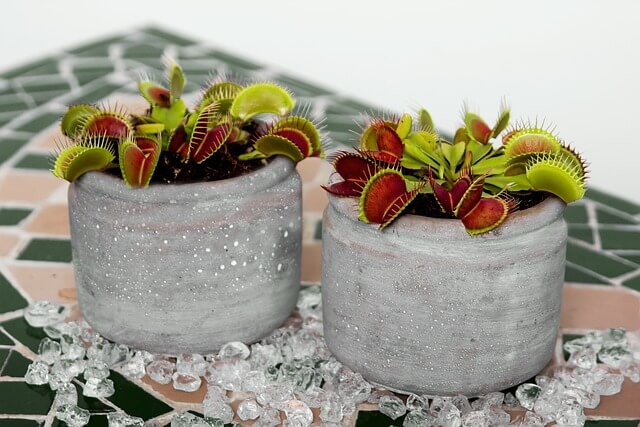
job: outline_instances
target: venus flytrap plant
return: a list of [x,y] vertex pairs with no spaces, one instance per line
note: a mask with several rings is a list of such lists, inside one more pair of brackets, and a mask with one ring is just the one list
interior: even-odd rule
[[509,126],[510,110],[503,105],[494,125],[490,126],[477,114],[466,111],[463,118],[464,125],[457,130],[451,142],[436,134],[430,114],[424,109],[419,110],[416,119],[408,114],[393,118],[372,118],[367,120],[360,136],[360,146],[353,152],[338,152],[332,156],[332,163],[343,180],[324,187],[329,193],[344,197],[359,197],[360,220],[386,227],[412,204],[414,211],[460,219],[469,234],[474,235],[485,233],[499,227],[509,215],[523,204],[527,207],[543,199],[546,193],[554,194],[568,204],[584,196],[586,177],[586,166],[579,154],[564,144],[544,125],[520,123],[506,131],[502,145],[494,144],[494,140]]
[[222,179],[244,173],[261,166],[272,156],[283,155],[296,162],[312,156],[322,157],[324,140],[319,130],[320,122],[312,120],[305,109],[295,109],[295,100],[289,91],[273,83],[267,82],[244,84],[223,79],[213,80],[203,91],[201,99],[191,112],[181,98],[186,82],[182,69],[174,62],[168,62],[168,88],[149,79],[139,82],[139,90],[150,106],[144,114],[128,114],[118,108],[112,109],[83,104],[70,106],[61,122],[62,133],[74,144],[67,144],[57,153],[53,169],[54,175],[72,181],[89,171],[118,171],[129,187],[146,187],[154,179],[167,182]]

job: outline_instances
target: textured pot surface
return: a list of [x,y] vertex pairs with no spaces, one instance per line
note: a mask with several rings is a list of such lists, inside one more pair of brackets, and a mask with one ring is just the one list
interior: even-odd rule
[[542,370],[552,357],[559,324],[566,251],[567,228],[563,218],[564,203],[553,197],[534,207],[514,214],[499,229],[481,236],[469,237],[459,221],[404,215],[381,233],[376,226],[357,221],[357,200],[331,197],[324,215],[322,285],[325,339],[329,348],[339,360],[371,381],[398,390],[424,394],[473,396],[507,388],[530,378]]
[[230,341],[254,342],[281,325],[294,309],[299,289],[301,245],[301,181],[292,162],[284,158],[276,158],[265,167],[243,176],[221,181],[170,185],[154,184],[146,189],[128,189],[119,178],[102,173],[88,173],[69,187],[69,203],[73,259],[80,306],[85,318],[99,333],[112,340],[150,351],[174,354],[182,352],[210,352]]

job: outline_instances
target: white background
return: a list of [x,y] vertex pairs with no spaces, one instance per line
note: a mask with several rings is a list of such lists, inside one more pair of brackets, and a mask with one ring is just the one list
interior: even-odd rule
[[640,1],[539,0],[535,1],[370,1],[326,0],[314,2],[294,1],[124,1],[5,1],[0,28],[0,68],[5,69],[117,31],[123,32],[152,23],[213,44],[262,63],[274,65],[351,96],[397,110],[426,105],[440,129],[453,130],[459,124],[461,105],[466,101],[492,123],[503,96],[509,101],[514,117],[547,119],[555,123],[561,136],[584,153],[591,164],[592,186],[640,202]]

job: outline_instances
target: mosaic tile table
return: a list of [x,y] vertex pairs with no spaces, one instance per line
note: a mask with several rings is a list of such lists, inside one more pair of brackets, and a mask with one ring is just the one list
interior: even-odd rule
[[[59,422],[49,416],[54,394],[46,387],[28,386],[22,378],[44,332],[27,326],[22,316],[24,307],[34,300],[47,299],[60,301],[76,309],[66,202],[67,185],[50,175],[47,155],[52,148],[52,135],[57,133],[57,122],[66,105],[72,103],[95,102],[136,92],[136,79],[141,72],[161,73],[161,54],[166,53],[179,60],[189,79],[188,91],[195,91],[206,81],[212,69],[232,72],[238,75],[279,81],[292,89],[295,94],[327,114],[327,128],[335,142],[351,143],[352,138],[348,132],[359,112],[370,107],[271,69],[208,46],[152,27],[79,47],[1,74],[0,85],[0,427],[28,427]],[[566,215],[570,234],[560,338],[552,365],[563,365],[562,341],[586,330],[621,326],[636,331],[640,328],[640,206],[591,189],[585,200],[568,208]],[[114,372],[111,376],[116,386],[116,394],[106,401],[81,397],[79,405],[97,414],[120,408],[129,414],[166,424],[175,411],[198,410],[207,386],[194,393],[179,392],[146,380],[132,382]],[[304,223],[303,280],[306,285],[318,284],[320,276],[321,214],[327,199],[318,184],[325,181],[331,168],[323,162],[312,159],[299,166],[304,182]],[[596,410],[587,410],[588,425],[607,426],[637,426],[640,421],[640,386],[626,379],[621,394],[604,398]],[[349,423],[360,426],[402,425],[402,418],[393,422],[369,404],[363,406]],[[106,416],[92,416],[90,425],[106,425]]]

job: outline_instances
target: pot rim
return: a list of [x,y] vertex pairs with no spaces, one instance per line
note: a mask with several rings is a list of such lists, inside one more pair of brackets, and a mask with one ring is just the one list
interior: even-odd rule
[[[385,234],[402,234],[418,239],[432,239],[436,238],[471,242],[477,238],[492,239],[508,237],[529,233],[546,226],[562,218],[566,205],[562,200],[555,196],[551,195],[541,202],[529,208],[510,214],[502,225],[491,231],[477,236],[470,236],[466,231],[460,220],[447,218],[438,218],[412,214],[402,214],[391,224],[383,230],[379,230],[379,225],[366,223],[358,219],[359,205],[358,198],[346,197],[340,197],[327,192],[329,203],[336,211],[356,223],[356,229],[362,232],[371,232],[380,233],[381,237]],[[329,178],[329,183],[337,182],[342,180],[341,176],[335,171]]]
[[160,203],[169,202],[174,203],[191,200],[195,197],[200,200],[223,199],[232,196],[247,196],[265,191],[288,178],[292,173],[296,173],[295,163],[288,158],[283,156],[276,156],[264,166],[245,174],[227,179],[212,181],[167,184],[161,183],[152,183],[146,188],[128,188],[122,178],[102,172],[88,172],[72,183],[72,186],[76,186],[83,191],[125,201],[132,201],[139,202],[143,200]]

